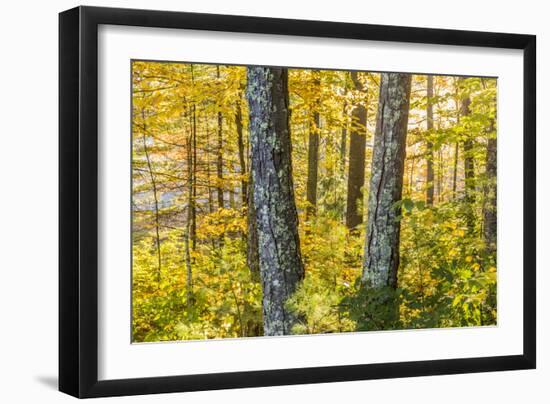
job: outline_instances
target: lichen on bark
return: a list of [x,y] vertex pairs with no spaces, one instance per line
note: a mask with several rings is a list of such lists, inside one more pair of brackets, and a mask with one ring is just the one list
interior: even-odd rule
[[304,276],[298,232],[298,222],[292,177],[291,144],[289,125],[288,70],[280,68],[249,67],[247,71],[247,95],[250,117],[249,123],[252,163],[252,178],[258,240],[260,272],[263,292],[263,313],[264,335],[288,335],[299,318],[286,308],[286,302],[293,293]]
[[411,80],[411,76],[407,74],[395,73],[382,73],[381,78],[378,110],[372,161],[371,177],[369,191],[367,234],[365,243],[362,281],[366,286],[378,288],[386,286],[397,287],[397,270],[399,265],[400,211],[396,203],[401,200],[402,195],[403,175],[405,156]]

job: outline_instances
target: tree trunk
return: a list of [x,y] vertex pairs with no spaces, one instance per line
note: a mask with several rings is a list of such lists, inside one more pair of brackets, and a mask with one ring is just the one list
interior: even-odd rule
[[188,181],[187,189],[188,193],[187,198],[187,211],[186,224],[184,236],[185,255],[186,273],[186,304],[189,309],[193,304],[193,278],[191,252],[191,238],[193,215],[193,165],[192,142],[192,132],[187,141],[187,176],[188,174],[187,183]]
[[255,207],[253,191],[254,189],[252,176],[248,184],[248,203],[247,224],[248,228],[247,237],[247,264],[254,280],[256,281],[260,281],[260,272],[259,255],[258,236],[256,218],[257,213]]
[[377,288],[388,286],[395,288],[397,284],[397,271],[399,266],[400,214],[400,209],[396,208],[396,203],[402,199],[402,191],[410,94],[411,84],[411,78],[410,74],[388,73],[381,73],[379,103],[373,152],[372,169],[369,193],[368,218],[362,279],[367,286]]
[[343,123],[341,131],[340,148],[340,155],[341,173],[344,174],[346,166],[346,156],[347,140],[348,120],[347,102],[344,102],[343,110],[342,115],[343,113]]
[[283,335],[290,334],[293,326],[298,320],[297,316],[286,308],[285,304],[305,275],[301,257],[298,230],[298,220],[294,194],[291,158],[291,143],[289,126],[288,69],[278,68],[249,67],[247,73],[247,94],[250,112],[250,134],[252,150],[252,166],[255,209],[256,213],[260,269],[263,291],[263,309],[264,335]]
[[414,172],[416,161],[415,156],[412,156],[412,158],[410,158],[410,168],[409,172],[408,191],[407,193],[410,198],[412,196],[414,183],[414,178],[415,170]]
[[[473,141],[470,134],[467,133],[463,142],[464,160],[464,173],[465,189],[464,200],[466,204],[466,220],[468,229],[471,235],[475,233],[475,219],[474,215],[473,204],[475,201],[475,184],[474,180],[475,172],[473,150]],[[467,95],[463,95],[461,102],[461,117],[465,117],[471,114],[470,106],[471,102],[471,98]]]
[[192,188],[191,211],[191,240],[192,250],[195,251],[196,249],[196,221],[197,223],[196,215],[197,187],[197,132],[196,109],[195,102],[193,102],[192,109],[193,126],[192,127],[192,164],[193,170],[191,179],[190,179]]
[[245,149],[243,133],[243,123],[241,104],[241,97],[239,94],[239,99],[236,104],[235,122],[236,126],[237,135],[238,151],[240,168],[241,180],[241,201],[243,207],[248,205],[248,188],[246,176],[247,174],[247,170],[245,156]]
[[[350,136],[349,158],[346,213],[346,225],[351,231],[363,222],[363,190],[365,179],[365,160],[367,112],[366,106],[362,103],[358,103],[354,108],[352,112],[352,118]],[[355,89],[363,96],[364,89],[359,80],[357,72],[351,72],[351,76]]]
[[[221,109],[221,104],[218,100],[217,125],[217,161],[216,165],[218,181],[217,192],[218,206],[221,210],[224,206],[224,200],[223,177],[223,117]],[[216,68],[217,78],[220,79],[220,69],[219,64]]]
[[457,188],[457,181],[458,165],[459,147],[459,143],[455,142],[454,158],[453,167],[453,180],[452,184],[453,200],[457,199],[456,198]]
[[434,187],[433,148],[433,144],[431,140],[433,128],[433,96],[434,92],[433,85],[433,76],[428,74],[427,79],[427,136],[429,140],[426,143],[426,162],[427,166],[426,175],[426,180],[427,184],[426,191],[426,203],[429,207],[433,205],[434,197]]
[[145,114],[142,109],[143,131],[143,144],[144,152],[146,159],[151,182],[153,191],[155,219],[156,242],[157,250],[157,283],[160,283],[161,279],[162,271],[161,244],[160,235],[160,217],[157,184],[155,176],[153,172],[150,158],[147,145],[146,136],[147,127],[145,123]]
[[206,152],[205,150],[206,166],[207,187],[208,193],[208,213],[214,213],[214,208],[213,195],[211,183],[211,172],[210,149],[210,134],[208,124],[208,117],[207,115],[205,120],[206,124]]
[[232,186],[230,186],[228,192],[229,206],[231,209],[235,209],[236,207],[235,195],[235,191]]
[[315,214],[317,206],[317,193],[318,171],[319,150],[320,130],[320,116],[319,111],[320,105],[320,101],[318,92],[320,91],[320,72],[315,69],[312,73],[314,77],[314,90],[316,94],[313,109],[313,125],[310,124],[308,150],[308,162],[306,198],[307,198],[308,206],[306,212],[308,219]]
[[444,188],[445,180],[444,176],[445,176],[444,164],[443,155],[443,151],[441,147],[438,151],[438,161],[437,186],[437,200],[439,203],[443,202]]
[[484,236],[487,252],[490,254],[496,254],[497,232],[497,181],[497,140],[494,136],[494,121],[492,121],[488,133],[487,153],[486,158],[486,179],[483,215],[484,225]]

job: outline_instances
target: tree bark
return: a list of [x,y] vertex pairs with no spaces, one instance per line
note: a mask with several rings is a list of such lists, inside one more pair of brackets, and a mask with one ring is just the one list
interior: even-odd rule
[[192,250],[195,251],[196,249],[196,227],[197,217],[196,213],[197,189],[197,130],[196,107],[195,103],[193,100],[192,109],[192,176],[190,179],[192,188],[191,211],[191,240]]
[[[363,190],[365,179],[365,160],[367,112],[366,106],[362,103],[358,103],[352,111],[352,119],[350,135],[349,160],[347,191],[346,218],[346,225],[350,230],[354,229],[363,222]],[[351,76],[355,89],[363,96],[364,90],[356,72],[351,72]]]
[[146,135],[147,127],[145,123],[145,114],[142,109],[143,131],[143,146],[151,181],[153,192],[154,201],[156,241],[157,251],[157,283],[160,283],[162,274],[161,240],[160,239],[160,217],[157,184],[155,176],[153,172],[150,157],[147,146]]
[[240,168],[241,180],[241,198],[242,206],[248,206],[248,188],[246,176],[247,175],[247,171],[245,155],[245,147],[243,133],[243,123],[241,103],[241,97],[239,94],[239,99],[236,103],[235,121],[237,134],[238,151]]
[[307,219],[316,213],[317,203],[318,162],[319,156],[320,126],[320,113],[319,115],[320,103],[319,93],[320,89],[320,73],[317,69],[312,72],[314,79],[314,83],[315,99],[313,105],[313,125],[310,125],[308,148],[308,170],[306,196],[308,204],[306,211]]
[[484,205],[483,213],[484,225],[484,236],[486,248],[489,254],[496,254],[497,232],[497,159],[497,140],[494,136],[494,121],[492,121],[488,133],[487,153],[486,158],[486,179]]
[[[464,134],[465,140],[463,141],[464,161],[464,173],[465,189],[464,200],[466,204],[466,220],[468,229],[471,235],[475,233],[475,219],[474,215],[473,204],[475,201],[475,185],[474,180],[475,172],[473,150],[473,142],[470,133]],[[460,113],[461,117],[465,117],[471,114],[470,106],[471,102],[469,95],[463,95],[461,99],[461,108]],[[459,80],[463,83],[463,78]]]
[[455,142],[454,156],[453,167],[453,180],[452,184],[453,200],[457,199],[456,198],[457,190],[457,181],[458,165],[459,147],[459,143]]
[[346,156],[347,138],[348,116],[347,106],[347,102],[345,102],[343,108],[343,120],[344,120],[341,131],[340,148],[340,162],[341,166],[340,167],[342,175],[345,173],[346,163]]
[[[426,162],[427,166],[426,173],[426,180],[427,184],[426,191],[426,204],[429,206],[433,206],[434,198],[434,189],[433,148],[433,144],[431,140],[426,141]],[[428,139],[431,139],[433,127],[433,76],[428,74],[427,79],[427,135]]]
[[250,134],[252,150],[252,167],[255,211],[256,212],[260,270],[263,290],[263,311],[264,335],[283,335],[290,334],[293,326],[298,320],[297,316],[285,307],[286,300],[293,294],[304,275],[298,231],[298,220],[294,194],[291,158],[291,143],[289,126],[288,69],[280,68],[249,67],[247,71],[247,95],[250,113]]
[[188,181],[187,189],[188,193],[187,198],[187,214],[185,231],[184,236],[185,255],[186,273],[186,305],[189,309],[193,304],[193,277],[191,251],[191,239],[193,215],[193,168],[192,139],[193,136],[191,132],[187,140],[187,176],[188,174],[187,183]]
[[[217,160],[216,165],[218,181],[217,192],[218,206],[221,210],[224,206],[224,200],[223,177],[223,117],[221,109],[221,104],[218,100],[217,125]],[[220,79],[220,69],[219,64],[216,68],[217,79]]]
[[205,150],[206,166],[207,187],[208,193],[208,212],[213,213],[215,209],[214,208],[213,194],[212,190],[211,181],[211,169],[210,164],[211,166],[210,155],[210,134],[208,124],[208,115],[205,120],[206,124],[206,152]]
[[248,183],[248,201],[247,224],[248,229],[247,236],[247,264],[254,280],[259,282],[260,278],[259,250],[258,241],[258,236],[256,216],[257,214],[255,206],[253,191],[254,189],[252,177]]
[[381,78],[378,111],[374,144],[371,177],[369,193],[368,218],[362,279],[367,286],[377,288],[388,286],[395,288],[397,284],[397,272],[399,265],[400,222],[398,218],[400,211],[395,204],[402,199],[402,192],[408,118],[411,83],[411,78],[410,74],[388,73],[382,73]]

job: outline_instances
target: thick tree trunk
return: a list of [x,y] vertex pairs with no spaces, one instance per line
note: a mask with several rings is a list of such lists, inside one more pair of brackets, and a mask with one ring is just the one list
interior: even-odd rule
[[[426,204],[432,207],[434,200],[434,180],[433,157],[433,144],[431,140],[426,141],[426,162],[427,166],[426,173],[426,180],[427,184],[426,191]],[[428,74],[427,79],[427,124],[428,138],[431,139],[433,127],[433,96],[434,92],[433,85],[433,76]]]
[[497,233],[497,181],[497,140],[494,136],[494,120],[489,128],[486,161],[486,179],[483,215],[484,223],[484,236],[487,252],[491,254],[496,253]]
[[399,265],[400,222],[398,218],[401,209],[396,208],[396,203],[402,199],[402,191],[410,94],[411,78],[410,74],[388,73],[381,73],[379,103],[374,144],[372,166],[372,173],[369,192],[368,219],[362,279],[368,287],[380,288],[386,286],[397,287],[397,272]]
[[319,112],[320,106],[320,101],[318,92],[320,91],[320,72],[316,70],[312,72],[314,79],[314,84],[316,95],[313,108],[313,125],[310,125],[308,148],[308,162],[306,198],[307,198],[308,206],[306,211],[308,219],[315,214],[317,206],[317,193],[318,171],[319,150],[320,132],[320,116]]
[[[247,216],[246,255],[247,264],[251,274],[251,278],[254,283],[261,283],[259,256],[258,235],[256,221],[256,212],[253,194],[253,185],[252,174],[246,182],[246,187],[243,193],[243,205],[246,197]],[[244,332],[244,336],[259,336],[263,335],[263,326],[260,313],[245,299],[244,308],[243,310],[247,319]],[[250,160],[248,160],[248,166],[251,166]]]
[[299,319],[286,308],[285,304],[305,275],[301,257],[298,230],[298,221],[294,195],[291,158],[291,143],[289,127],[288,75],[287,69],[277,68],[249,67],[247,73],[247,94],[250,112],[250,134],[252,150],[252,169],[254,188],[254,201],[256,213],[260,269],[263,291],[263,309],[264,335],[281,335],[290,334],[293,326]]
[[[350,135],[349,160],[347,191],[346,218],[346,226],[351,230],[355,228],[363,222],[363,190],[365,179],[365,160],[367,112],[366,106],[362,103],[358,103],[354,108],[352,112],[352,119]],[[363,94],[364,90],[362,85],[359,80],[357,72],[351,72],[351,77],[356,91]]]

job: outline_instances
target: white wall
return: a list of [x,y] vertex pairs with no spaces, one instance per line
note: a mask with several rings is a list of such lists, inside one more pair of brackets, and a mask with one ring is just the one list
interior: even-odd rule
[[[35,1],[5,2],[2,7],[0,81],[0,190],[0,243],[2,253],[0,257],[0,401],[8,403],[67,403],[71,398],[56,391],[57,357],[57,13],[79,3],[64,0],[53,3]],[[538,74],[538,156],[538,224],[538,276],[539,338],[538,370],[527,371],[282,387],[120,398],[110,401],[131,403],[176,402],[200,403],[297,402],[303,400],[325,403],[349,400],[419,403],[512,402],[528,399],[530,403],[547,402],[549,394],[545,385],[550,381],[550,352],[546,342],[550,340],[550,323],[547,309],[550,302],[550,276],[546,270],[550,259],[550,235],[543,230],[550,227],[549,210],[543,207],[550,198],[545,176],[550,174],[550,161],[542,153],[550,147],[550,139],[543,135],[550,131],[545,111],[550,111],[550,101],[544,92],[550,90],[548,75]],[[501,1],[462,0],[458,2],[411,0],[377,2],[342,0],[322,3],[318,1],[275,0],[268,3],[256,0],[203,0],[191,3],[161,0],[153,1],[91,1],[88,5],[143,8],[281,17],[443,28],[529,33],[538,35],[538,72],[550,71],[550,27],[547,22],[548,11],[542,1],[527,0],[505,4]]]

